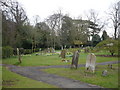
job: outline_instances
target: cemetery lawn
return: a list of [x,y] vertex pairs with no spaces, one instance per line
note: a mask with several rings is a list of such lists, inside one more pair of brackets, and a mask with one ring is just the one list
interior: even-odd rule
[[0,66],[0,90],[2,90],[2,66]]
[[[83,82],[89,83],[94,85],[98,85],[106,88],[118,88],[118,64],[113,64],[113,69],[108,69],[108,66],[106,65],[100,65],[96,66],[96,70],[94,74],[89,72],[83,72],[85,71],[85,67],[81,67],[76,70],[77,69],[72,69],[72,70],[69,68],[56,68],[42,69],[44,71],[48,73],[50,73],[58,75],[69,78],[76,80],[79,80]],[[107,70],[108,72],[108,76],[103,76],[101,75],[103,70]]]
[[2,67],[2,71],[3,69],[2,73],[2,77],[3,83],[2,87],[5,88],[58,88],[52,85],[47,84],[45,83],[30,79],[26,77],[24,77],[15,73],[12,72],[7,69],[8,68]]
[[[14,56],[10,58],[4,59],[2,61],[3,64],[9,64],[23,66],[43,66],[58,65],[69,65],[72,63],[70,62],[66,62],[68,63],[64,62],[60,61],[63,60],[63,59],[58,56],[60,55],[50,55],[48,54],[47,56],[43,55],[40,55],[36,56],[34,52],[34,54],[23,56],[22,57],[22,63],[19,63],[18,60],[17,56]],[[116,61],[119,59],[116,57],[104,57],[96,56],[96,63],[106,62],[111,61]],[[89,53],[80,53],[79,60],[79,64],[85,64],[86,62],[86,58],[88,54]],[[72,61],[72,57],[66,57],[66,60],[68,60]]]

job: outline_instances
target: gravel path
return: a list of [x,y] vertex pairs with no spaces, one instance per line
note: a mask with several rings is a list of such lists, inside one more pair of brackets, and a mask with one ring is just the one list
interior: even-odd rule
[[[13,72],[17,73],[21,75],[35,80],[40,81],[54,85],[60,88],[102,88],[102,87],[94,85],[89,84],[76,80],[71,79],[56,75],[47,73],[46,72],[40,71],[40,69],[53,68],[69,68],[70,66],[71,65],[67,65],[51,66],[45,66],[33,67],[31,66],[27,67],[23,67],[11,65],[4,65],[3,63],[3,67],[4,66],[10,67],[8,68]],[[113,61],[111,62],[97,63],[98,65],[102,65],[111,64],[120,63],[117,61]],[[82,67],[86,65],[81,64],[83,65],[78,65],[78,67]]]

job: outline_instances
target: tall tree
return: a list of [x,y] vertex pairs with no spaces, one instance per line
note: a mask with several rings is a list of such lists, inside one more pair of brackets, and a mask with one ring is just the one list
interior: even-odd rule
[[61,30],[61,35],[60,33],[61,41],[61,45],[63,46],[68,45],[73,43],[73,40],[75,35],[73,34],[75,34],[73,30],[73,25],[72,18],[71,18],[68,16],[64,16],[63,19]]
[[91,32],[90,30],[92,38],[94,35],[99,33],[104,27],[105,26],[105,22],[101,22],[99,16],[97,15],[99,15],[97,11],[92,9],[90,9],[87,15],[87,18],[89,22],[89,28],[91,28]]
[[60,10],[59,12],[55,13],[47,18],[46,22],[49,27],[51,31],[50,31],[51,45],[51,46],[55,48],[57,41],[56,35],[57,36],[58,36],[60,32],[61,27],[62,23],[61,25],[62,21],[62,18],[63,16]]
[[44,22],[40,22],[36,24],[37,33],[36,34],[37,38],[36,36],[37,39],[36,39],[39,46],[39,47],[42,46],[47,47],[51,47],[49,46],[50,44],[50,37],[49,39],[50,35],[50,30],[48,25]]
[[93,47],[97,45],[101,40],[100,36],[97,34],[95,34],[92,38],[92,45]]
[[118,19],[119,11],[119,6],[120,4],[118,3],[114,3],[112,7],[111,5],[111,9],[109,13],[108,13],[110,16],[111,21],[112,19],[114,30],[114,38],[117,39],[118,35],[117,36],[118,32],[119,23]]
[[[21,47],[21,42],[23,38],[22,35],[23,37],[24,31],[23,33],[23,28],[22,27],[27,20],[27,17],[25,12],[23,8],[24,7],[20,7],[22,6],[16,1],[10,0],[2,0],[4,1],[0,1],[1,7],[1,11],[2,9],[3,14],[5,17],[5,18],[8,23],[8,27],[12,27],[7,30],[9,30],[10,29],[12,33],[13,31],[11,30],[14,30],[14,34],[13,37],[14,35],[14,40],[15,44],[14,47]],[[13,26],[10,25],[10,21],[11,22]]]
[[102,40],[105,40],[109,38],[109,36],[108,36],[106,31],[104,29],[102,36]]

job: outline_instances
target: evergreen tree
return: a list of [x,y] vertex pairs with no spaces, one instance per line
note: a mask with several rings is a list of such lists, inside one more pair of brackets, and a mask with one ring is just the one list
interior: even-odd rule
[[92,38],[92,45],[93,47],[97,45],[101,40],[100,36],[97,34],[95,34]]
[[108,36],[106,31],[104,29],[102,36],[102,40],[105,40],[109,38],[109,36]]

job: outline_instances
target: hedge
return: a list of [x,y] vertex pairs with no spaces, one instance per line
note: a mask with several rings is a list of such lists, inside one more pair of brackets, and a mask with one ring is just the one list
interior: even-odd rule
[[30,49],[24,49],[24,54],[31,54],[32,52],[32,50]]
[[2,47],[2,58],[8,58],[12,56],[13,54],[13,48],[9,46],[6,46]]

